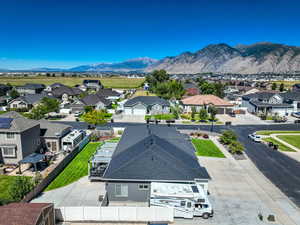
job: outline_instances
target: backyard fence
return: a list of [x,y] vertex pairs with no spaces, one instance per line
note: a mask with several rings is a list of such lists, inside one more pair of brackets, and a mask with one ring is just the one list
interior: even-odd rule
[[83,221],[108,222],[144,222],[166,222],[170,223],[174,221],[174,208],[152,207],[61,207],[56,209],[55,210],[55,216],[57,221],[67,221],[71,222],[78,221],[78,222]]
[[48,175],[48,176],[43,179],[41,183],[40,183],[30,192],[26,195],[22,201],[23,202],[29,202],[34,198],[37,196],[51,183],[61,172],[72,160],[84,147],[89,141],[90,136],[88,135],[60,162]]

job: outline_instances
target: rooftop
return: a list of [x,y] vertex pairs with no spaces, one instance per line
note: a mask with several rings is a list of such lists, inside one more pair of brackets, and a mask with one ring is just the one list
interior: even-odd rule
[[205,168],[200,166],[196,156],[193,146],[186,136],[182,135],[172,127],[164,127],[152,125],[139,125],[137,126],[127,127],[122,136],[112,157],[112,159],[103,177],[108,180],[135,180],[152,181],[156,180],[189,181],[196,179],[210,179],[210,178]]
[[215,106],[232,106],[234,105],[216,96],[212,95],[194,95],[196,96],[187,97],[181,100],[181,102],[185,105],[207,105],[211,104]]
[[10,112],[5,113],[0,116],[2,118],[12,118],[9,128],[0,128],[0,131],[21,132],[24,131],[28,129],[39,125],[39,122],[34,120],[28,119],[24,117],[20,114],[14,111],[10,111]]
[[170,105],[168,101],[159,97],[155,96],[138,96],[128,100],[124,105],[126,107],[133,106],[139,103],[141,103],[147,106],[149,106],[157,104],[168,106]]

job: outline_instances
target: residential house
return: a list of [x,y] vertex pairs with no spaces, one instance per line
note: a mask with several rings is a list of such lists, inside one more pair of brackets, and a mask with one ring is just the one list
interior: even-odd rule
[[3,225],[56,225],[54,207],[53,203],[11,203],[7,205],[0,206],[0,224]]
[[12,88],[13,87],[4,84],[0,84],[0,96],[3,96],[7,94]]
[[70,107],[72,112],[80,112],[84,111],[84,107],[86,106],[90,106],[97,110],[105,109],[111,105],[111,101],[109,100],[108,100],[102,96],[98,95],[98,93],[96,94],[92,94],[88,95],[81,99],[75,101]]
[[156,96],[138,96],[128,100],[124,105],[124,114],[127,115],[144,115],[149,114],[153,115],[158,114],[165,114],[170,113],[170,104],[167,100],[160,98]]
[[110,88],[104,88],[106,89],[102,89],[97,92],[97,95],[104,97],[106,99],[113,101],[115,101],[121,98],[122,96],[122,94],[118,92],[113,90]]
[[212,95],[194,95],[196,96],[192,96],[184,98],[180,101],[181,104],[185,113],[189,113],[192,111],[192,107],[196,107],[195,108],[198,113],[202,108],[208,109],[209,106],[213,106],[218,110],[217,114],[226,114],[231,113],[234,105],[216,96]]
[[83,85],[88,89],[90,89],[98,91],[103,88],[103,85],[102,85],[100,80],[96,80],[86,79],[84,80],[83,81]]
[[69,87],[64,85],[60,85],[56,87],[52,87],[50,94],[55,97],[59,99],[64,103],[75,100],[77,98],[78,98],[81,93],[83,93],[83,91],[78,88],[74,87]]
[[186,92],[185,91],[185,95],[190,96],[199,95],[200,91],[198,85],[196,83],[188,82],[189,83],[184,83],[183,86]]
[[41,141],[43,146],[46,151],[57,152],[61,151],[62,149],[62,138],[66,136],[67,134],[71,132],[72,128],[71,126],[60,123],[50,122],[46,120],[39,120]]
[[54,83],[50,85],[45,88],[46,93],[47,92],[50,92],[54,89],[59,87],[66,86],[60,83]]
[[40,125],[38,121],[32,120],[25,118],[18,113],[13,111],[0,115],[0,163],[9,164],[16,164],[25,157],[39,150],[41,146],[40,137]]
[[39,104],[44,97],[48,97],[53,98],[52,96],[48,96],[46,93],[42,93],[40,94],[26,94],[15,99],[14,99],[8,103],[8,108],[15,109],[25,109],[29,110],[35,106]]
[[30,94],[38,94],[42,92],[45,88],[45,85],[44,84],[28,83],[22,86],[19,86],[15,87],[16,91],[21,95]]
[[294,112],[297,112],[300,108],[300,92],[287,92],[283,93],[265,92],[258,92],[253,94],[245,95],[242,98],[242,107],[246,107],[249,112],[254,113],[260,113],[258,112],[264,113],[277,114],[281,116],[284,116],[289,115]]
[[300,83],[297,83],[292,86],[292,91],[299,92],[300,92]]
[[195,150],[188,137],[180,133],[174,127],[164,127],[152,125],[139,125],[137,126],[131,126],[126,128],[119,142],[103,175],[102,180],[106,181],[107,199],[110,205],[121,205],[139,202],[141,204],[148,206],[150,197],[150,188],[151,182],[190,183],[195,181],[201,185],[206,192],[208,189],[208,182],[210,177],[205,168],[200,166],[197,158],[195,154]]

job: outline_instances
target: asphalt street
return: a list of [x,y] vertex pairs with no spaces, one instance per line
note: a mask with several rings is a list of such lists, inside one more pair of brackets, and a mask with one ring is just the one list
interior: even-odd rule
[[[300,130],[300,124],[278,124],[274,125],[243,125],[231,126],[217,125],[213,127],[213,132],[222,132],[223,130],[232,129],[237,133],[239,139],[244,145],[246,149],[245,151],[248,156],[262,173],[285,194],[300,208],[300,163],[293,159],[278,151],[271,150],[270,148],[263,144],[255,143],[248,138],[248,134],[258,130]],[[211,125],[195,125],[171,124],[178,129],[185,129],[202,130],[211,131]],[[72,126],[77,129],[85,129],[88,127],[86,123],[82,122],[62,122]],[[107,125],[115,127],[125,127],[138,125],[135,123],[111,123]],[[159,126],[166,126],[164,125],[156,125]]]

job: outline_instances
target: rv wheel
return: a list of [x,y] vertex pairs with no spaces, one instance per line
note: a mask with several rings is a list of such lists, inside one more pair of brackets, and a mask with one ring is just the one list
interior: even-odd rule
[[202,216],[203,219],[208,219],[209,217],[209,213],[204,213]]

